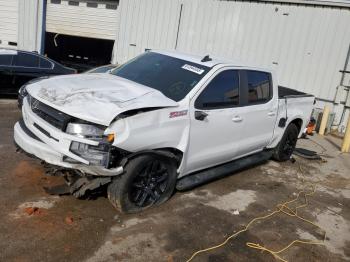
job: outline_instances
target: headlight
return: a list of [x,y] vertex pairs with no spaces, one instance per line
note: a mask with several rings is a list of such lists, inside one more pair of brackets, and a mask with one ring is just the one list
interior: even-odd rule
[[87,123],[76,123],[68,123],[66,130],[66,133],[80,137],[91,139],[99,142],[98,146],[94,146],[79,142],[75,141],[72,141],[70,147],[70,151],[75,154],[83,158],[88,161],[90,165],[94,165],[103,166],[107,168],[110,164],[110,160],[112,159],[110,155],[111,146],[114,140],[114,134],[110,134],[106,135],[104,134],[106,127]]
[[28,95],[26,94],[28,94],[26,89],[26,85],[25,85],[21,86],[21,87],[18,92],[21,97],[24,97]]
[[101,139],[103,137],[105,128],[101,127],[103,126],[94,125],[79,123],[69,123],[68,126],[67,124],[66,133],[74,135],[81,137],[90,138],[99,138]]

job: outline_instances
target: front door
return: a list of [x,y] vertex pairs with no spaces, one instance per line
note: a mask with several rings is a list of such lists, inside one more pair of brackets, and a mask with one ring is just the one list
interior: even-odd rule
[[232,69],[221,69],[209,79],[206,86],[191,100],[190,109],[191,124],[190,133],[190,140],[187,158],[186,169],[185,174],[190,173],[202,169],[220,164],[231,160],[235,158],[237,153],[242,133],[242,120],[239,116],[240,95],[239,88],[240,82],[239,75],[239,71]]

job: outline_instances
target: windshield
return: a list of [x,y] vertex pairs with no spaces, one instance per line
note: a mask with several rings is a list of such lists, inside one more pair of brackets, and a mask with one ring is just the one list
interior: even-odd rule
[[152,52],[146,52],[112,71],[111,74],[130,80],[135,82],[158,90],[171,99],[177,101],[183,99],[211,68],[184,60]]

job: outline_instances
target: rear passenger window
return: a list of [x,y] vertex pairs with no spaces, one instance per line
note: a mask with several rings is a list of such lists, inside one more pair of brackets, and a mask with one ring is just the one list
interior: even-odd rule
[[271,97],[271,87],[270,74],[265,72],[253,71],[247,71],[248,93],[248,104],[253,104],[268,101]]
[[13,57],[13,64],[14,66],[23,67],[35,68],[39,67],[39,58],[37,55],[24,53],[19,53]]
[[9,66],[11,65],[12,57],[14,56],[10,55],[0,55],[0,66]]
[[42,58],[40,58],[40,68],[47,69],[51,69],[52,67],[52,63],[46,59]]
[[237,70],[228,70],[220,73],[216,76],[211,81],[197,99],[195,103],[195,107],[199,109],[209,109],[226,108],[233,107],[239,105],[239,76]]

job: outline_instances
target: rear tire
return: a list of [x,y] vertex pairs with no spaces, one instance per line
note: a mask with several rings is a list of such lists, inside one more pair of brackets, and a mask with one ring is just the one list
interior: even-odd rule
[[146,155],[142,155],[130,160],[124,168],[125,172],[120,176],[115,178],[108,187],[107,191],[109,200],[115,208],[124,213],[136,213],[153,206],[161,204],[170,198],[175,188],[177,178],[176,165],[172,159],[154,154],[148,154]]
[[298,127],[294,124],[293,123],[289,124],[284,133],[281,140],[275,149],[273,155],[273,159],[277,160],[277,161],[281,162],[289,160],[295,148],[297,142],[299,131]]

